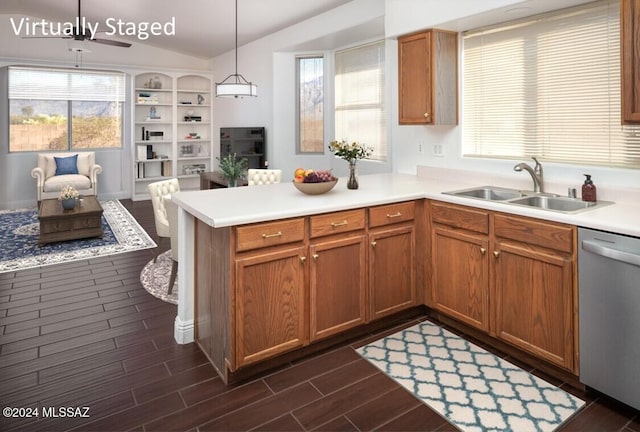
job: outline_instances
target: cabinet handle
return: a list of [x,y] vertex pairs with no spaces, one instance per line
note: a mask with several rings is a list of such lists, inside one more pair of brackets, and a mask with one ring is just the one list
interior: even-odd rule
[[399,211],[394,214],[386,214],[387,218],[395,218],[403,216],[401,215],[403,214]]
[[299,257],[299,258],[301,262],[301,263],[305,263],[306,261],[306,257],[304,256],[303,256]]
[[493,253],[496,259],[497,258],[498,258],[500,254],[500,251],[494,251]]
[[487,250],[483,247],[481,247],[480,250],[481,254],[484,255],[485,255],[486,251]]
[[276,232],[278,233],[268,234],[262,234],[262,238],[265,239],[271,238],[278,237],[282,236],[282,232],[280,231]]
[[317,260],[319,256],[318,254],[314,254],[311,256],[315,259],[313,260]]
[[430,114],[428,113],[424,113],[424,118],[428,118]]
[[371,244],[371,246],[375,248],[377,244],[377,243],[376,241],[372,241]]
[[341,222],[332,222],[331,225],[332,228],[336,228],[341,226],[345,226],[348,225],[348,221],[346,220],[345,220]]

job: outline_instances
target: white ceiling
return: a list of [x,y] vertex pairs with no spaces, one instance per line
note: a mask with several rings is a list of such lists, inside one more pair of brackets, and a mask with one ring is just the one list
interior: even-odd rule
[[[175,17],[176,36],[154,36],[142,42],[134,36],[122,37],[98,35],[99,38],[125,40],[129,42],[147,44],[203,58],[211,58],[233,49],[235,34],[235,0],[82,0],[82,14],[91,22],[99,22],[102,29],[108,29],[104,23],[109,18],[121,19],[126,22],[159,22],[164,23]],[[240,46],[301,21],[347,3],[352,0],[238,0],[238,45]],[[77,0],[0,0],[0,14],[11,15],[23,15],[55,22],[73,22],[77,14]],[[8,21],[1,25],[11,25]]]

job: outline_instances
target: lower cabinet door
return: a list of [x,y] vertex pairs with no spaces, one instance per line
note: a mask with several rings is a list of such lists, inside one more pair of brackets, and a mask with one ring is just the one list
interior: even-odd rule
[[370,308],[372,320],[412,307],[416,304],[415,235],[414,225],[371,232],[369,236],[370,245],[369,266]]
[[305,248],[302,246],[288,249],[271,251],[261,250],[245,257],[236,259],[236,314],[235,318],[236,368],[263,360],[302,346],[306,343],[305,312],[305,287],[306,261]]
[[488,250],[488,241],[486,236],[474,235],[443,227],[435,227],[432,232],[433,282],[433,304],[435,308],[470,325],[485,331],[489,330],[489,308],[488,299],[489,291]]
[[310,249],[310,338],[312,342],[338,333],[361,324],[365,323],[366,313],[365,301],[366,297],[366,262],[365,235],[355,235],[344,238],[330,239],[311,244]]
[[496,297],[496,336],[529,352],[567,369],[574,370],[573,352],[574,346],[573,315],[573,271],[570,259],[559,253],[539,251],[525,245],[498,243],[495,259]]

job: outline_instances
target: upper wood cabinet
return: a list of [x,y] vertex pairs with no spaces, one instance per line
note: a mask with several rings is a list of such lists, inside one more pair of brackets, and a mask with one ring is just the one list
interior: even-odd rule
[[404,125],[418,124],[437,125],[458,125],[457,93],[458,61],[458,42],[457,33],[433,29],[415,34],[405,36],[398,38],[399,109],[399,124]]
[[640,122],[640,0],[621,0],[621,79],[622,123],[636,123]]

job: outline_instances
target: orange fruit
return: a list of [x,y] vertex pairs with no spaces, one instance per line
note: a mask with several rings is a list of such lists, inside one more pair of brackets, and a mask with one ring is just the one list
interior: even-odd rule
[[305,170],[302,168],[297,168],[294,172],[294,177],[296,177],[300,176],[304,177],[305,173]]

